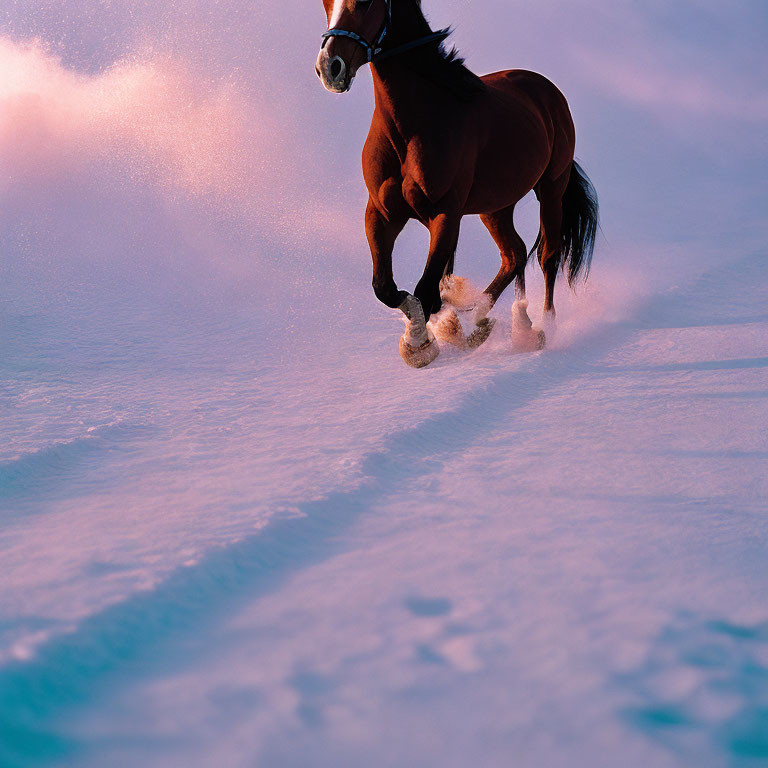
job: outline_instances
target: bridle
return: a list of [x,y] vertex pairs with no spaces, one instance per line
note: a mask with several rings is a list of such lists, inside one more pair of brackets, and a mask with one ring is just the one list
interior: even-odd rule
[[367,62],[372,63],[436,41],[442,41],[451,33],[449,28],[438,31],[393,48],[385,50],[382,46],[385,39],[391,30],[392,22],[392,0],[385,0],[386,6],[386,13],[380,29],[373,45],[356,33],[339,28],[330,29],[322,35],[323,41],[321,49],[325,47],[329,39],[333,37],[347,37],[360,45],[366,50]]

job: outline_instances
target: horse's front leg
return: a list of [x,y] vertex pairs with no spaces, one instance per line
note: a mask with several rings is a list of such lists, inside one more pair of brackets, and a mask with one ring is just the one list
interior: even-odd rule
[[430,219],[429,226],[431,239],[430,251],[424,273],[416,288],[415,293],[424,307],[424,313],[427,318],[431,318],[429,325],[439,340],[464,349],[472,345],[473,336],[466,337],[454,308],[449,305],[442,307],[441,286],[444,275],[449,265],[451,269],[458,242],[461,218],[461,213],[445,212]]
[[410,294],[398,289],[393,277],[392,257],[395,241],[407,222],[407,217],[395,218],[386,218],[369,198],[366,211],[365,226],[373,263],[373,277],[372,284],[375,295],[382,303],[392,308],[399,308]]
[[414,291],[415,297],[419,299],[423,308],[425,318],[429,320],[430,316],[439,312],[442,305],[440,293],[440,283],[445,273],[446,267],[456,251],[459,235],[461,217],[460,213],[452,213],[444,212],[430,219],[428,223],[430,234],[430,249],[423,274]]
[[454,256],[458,242],[461,214],[442,212],[427,221],[430,234],[430,248],[424,272],[412,296],[407,299],[402,308],[409,318],[408,328],[400,344],[401,355],[407,364],[417,367],[426,366],[438,356],[439,349],[434,337],[460,347],[466,347],[466,340],[456,313],[450,307],[441,312],[442,301],[440,293],[440,284],[449,263]]
[[404,291],[398,289],[393,277],[392,257],[395,241],[405,225],[408,217],[394,218],[386,218],[370,199],[366,212],[366,232],[372,256],[373,266],[373,289],[378,299],[387,306],[400,309],[406,317],[406,329],[400,341],[400,352],[405,362],[413,367],[424,367],[434,360],[440,351],[433,337],[428,331],[421,303],[415,297]]

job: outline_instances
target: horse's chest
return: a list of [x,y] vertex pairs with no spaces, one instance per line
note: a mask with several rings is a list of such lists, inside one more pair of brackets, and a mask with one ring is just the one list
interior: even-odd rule
[[378,154],[371,153],[368,159],[374,172],[370,174],[373,184],[368,184],[374,198],[378,197],[379,207],[388,213],[400,212],[405,215],[427,222],[435,216],[441,200],[449,189],[454,172],[453,164],[444,157],[436,157],[434,152],[425,151],[429,143],[415,137],[406,144],[393,142],[390,146],[396,151]]
[[376,196],[379,208],[388,216],[394,215],[415,218],[425,222],[434,216],[434,206],[422,188],[413,178],[408,176],[404,179],[392,176],[381,183]]
[[419,220],[426,221],[433,217],[434,213],[434,206],[427,194],[419,183],[411,176],[406,176],[403,181],[401,187],[401,191],[403,199],[407,205],[414,213]]

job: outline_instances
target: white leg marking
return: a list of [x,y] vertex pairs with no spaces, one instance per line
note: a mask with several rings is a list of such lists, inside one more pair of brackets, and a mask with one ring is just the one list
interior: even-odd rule
[[483,292],[477,300],[472,316],[472,320],[476,325],[485,320],[488,313],[492,309],[493,305],[491,297],[489,294]]
[[513,329],[516,331],[529,331],[532,327],[532,323],[527,312],[528,307],[528,303],[527,299],[517,299],[512,306],[512,315]]
[[554,339],[557,327],[556,318],[554,311],[543,312],[542,322],[541,325],[549,341]]
[[421,302],[415,296],[409,295],[398,308],[404,313],[406,320],[406,329],[404,334],[404,338],[407,344],[412,347],[417,348],[428,342],[429,338]]

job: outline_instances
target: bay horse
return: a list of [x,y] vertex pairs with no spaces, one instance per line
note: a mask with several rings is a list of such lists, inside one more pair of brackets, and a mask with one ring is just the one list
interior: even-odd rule
[[[537,73],[521,70],[500,71],[480,77],[470,71],[456,52],[443,46],[451,29],[432,31],[422,11],[420,0],[323,0],[328,21],[315,69],[326,89],[339,94],[348,91],[360,66],[371,63],[376,107],[363,152],[363,173],[369,196],[364,223],[373,261],[373,289],[380,302],[404,312],[407,327],[400,342],[401,356],[412,367],[428,366],[440,353],[436,338],[474,348],[487,339],[495,321],[486,316],[505,289],[516,279],[517,309],[533,334],[525,300],[525,269],[528,258],[536,250],[545,280],[544,319],[554,321],[554,289],[558,271],[562,268],[571,284],[589,271],[598,224],[598,200],[591,182],[574,159],[575,131],[567,100],[552,82]],[[475,305],[475,329],[465,338],[457,316],[448,303],[461,304],[451,292],[458,281],[452,278],[461,218],[478,213],[501,252],[501,268]],[[417,219],[429,229],[430,245],[425,268],[413,295],[398,289],[393,278],[392,257],[395,241],[409,219]],[[514,206],[533,189],[540,204],[540,232],[530,253],[514,227]],[[538,347],[545,345],[544,333],[537,331]]]

